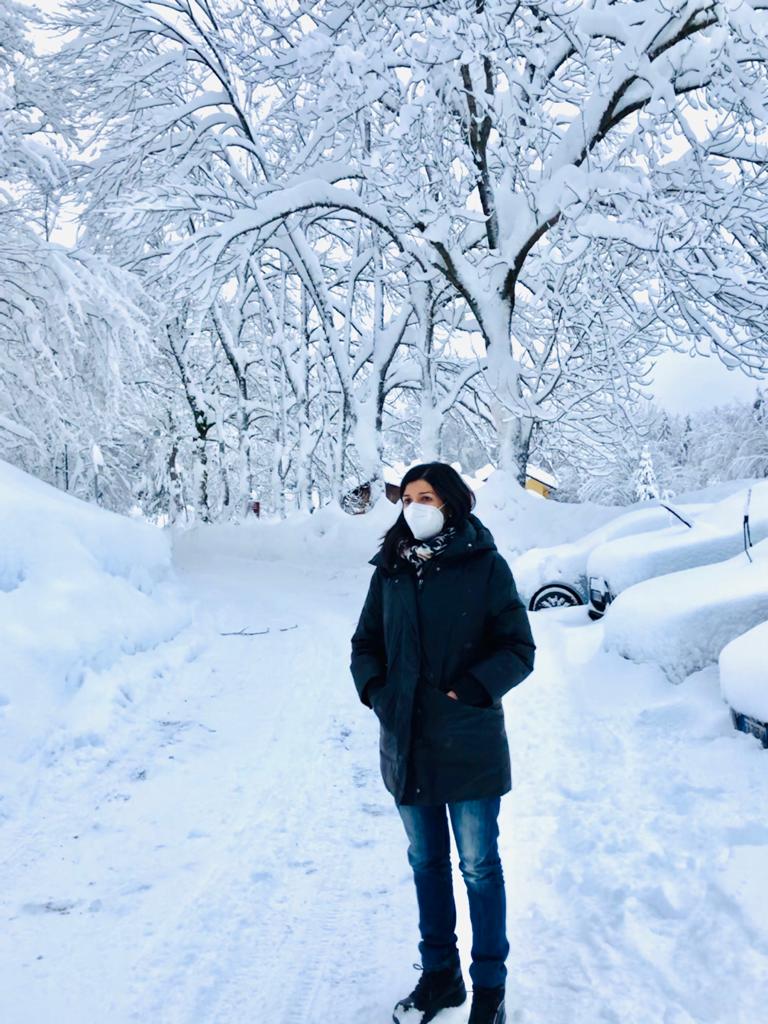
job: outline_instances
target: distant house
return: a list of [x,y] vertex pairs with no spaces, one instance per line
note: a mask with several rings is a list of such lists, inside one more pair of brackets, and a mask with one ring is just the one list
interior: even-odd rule
[[[526,470],[525,489],[535,492],[546,498],[550,497],[557,488],[557,481],[554,475],[542,468],[529,463]],[[484,484],[496,469],[490,462],[474,473],[474,480]]]
[[546,498],[549,498],[557,488],[557,480],[552,474],[545,470],[529,463],[526,470],[526,477],[525,488],[541,495]]

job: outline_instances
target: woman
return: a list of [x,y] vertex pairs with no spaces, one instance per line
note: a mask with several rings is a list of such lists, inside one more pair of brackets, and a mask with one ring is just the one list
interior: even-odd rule
[[394,1021],[427,1024],[442,1008],[461,1005],[466,998],[455,933],[456,915],[451,879],[449,819],[459,854],[459,865],[467,888],[473,936],[470,976],[474,985],[470,1024],[504,1024],[507,942],[504,880],[497,846],[500,797],[511,789],[510,763],[501,697],[532,672],[535,648],[525,608],[518,597],[510,567],[497,550],[491,533],[472,512],[475,496],[456,471],[447,464],[433,462],[411,467],[401,482],[402,511],[370,563],[376,567],[352,641],[351,670],[361,702],[372,708],[380,721],[380,763],[384,784],[393,796],[409,841],[408,859],[413,871],[419,912],[421,976],[413,992],[395,1005]]

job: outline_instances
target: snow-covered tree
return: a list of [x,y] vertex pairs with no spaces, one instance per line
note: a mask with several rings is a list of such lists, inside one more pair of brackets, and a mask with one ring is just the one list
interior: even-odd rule
[[756,401],[732,403],[683,415],[667,413],[651,404],[640,405],[632,414],[632,428],[622,441],[611,446],[596,447],[583,437],[572,437],[572,446],[552,446],[554,467],[559,481],[558,496],[566,500],[599,500],[622,504],[642,499],[636,484],[641,467],[650,461],[658,495],[669,498],[694,491],[716,482],[768,476],[768,432],[760,418],[762,389],[758,389]]
[[[81,84],[84,118],[100,141],[101,156],[85,170],[91,212],[136,239],[131,254],[207,308],[265,245],[275,246],[302,281],[341,391],[340,437],[349,437],[366,476],[376,475],[392,339],[410,345],[409,333],[430,339],[429,306],[419,293],[447,287],[483,341],[482,361],[502,465],[523,465],[543,350],[557,362],[589,324],[581,289],[571,287],[574,267],[590,260],[589,291],[626,317],[633,336],[647,345],[657,324],[677,343],[682,337],[754,368],[764,359],[765,257],[762,241],[762,101],[765,97],[766,17],[760,0],[738,6],[721,3],[517,4],[502,0],[458,0],[436,4],[361,5],[350,0],[243,6],[169,0],[161,6],[142,0],[118,4],[71,0],[58,23],[79,33],[61,56]],[[392,329],[383,333],[381,316],[366,323],[352,352],[330,281],[340,264],[354,265],[349,239],[361,231],[374,242],[378,273],[403,277],[380,309],[392,308]],[[596,364],[623,376],[625,357],[606,331],[608,349],[592,360],[581,390],[594,385]],[[423,418],[430,447],[449,387],[438,398],[428,380]],[[558,330],[556,343],[530,327],[543,303]],[[161,237],[154,261],[144,240]]]
[[121,273],[92,253],[68,248],[51,240],[57,222],[59,197],[70,173],[66,149],[74,144],[75,132],[70,119],[71,97],[64,82],[53,83],[43,72],[27,31],[40,17],[33,9],[9,0],[0,11],[0,330],[0,442],[4,456],[48,480],[86,496],[129,508],[137,445],[131,449],[129,430],[137,427],[137,404],[122,386],[142,362],[142,338],[146,336],[149,312],[134,276]]
[[[724,441],[706,447],[674,417],[663,432],[642,401],[647,364],[662,344],[690,345],[758,374],[766,363],[765,108],[768,2],[535,3],[483,0],[374,4],[337,0],[240,5],[224,0],[66,0],[47,23],[67,35],[59,53],[36,57],[23,29],[30,10],[11,1],[0,15],[0,210],[9,243],[0,254],[6,283],[0,293],[0,435],[10,456],[62,484],[122,507],[134,500],[157,516],[238,517],[254,497],[276,513],[342,496],[362,481],[381,494],[384,458],[456,458],[463,447],[522,476],[529,457],[545,457],[604,500],[629,500],[641,444],[648,442],[662,491],[704,472],[725,473]],[[50,241],[62,200],[81,210],[77,245],[69,250]],[[748,474],[761,465],[753,429],[734,413],[746,441],[731,457]]]
[[652,457],[649,446],[645,444],[642,449],[638,466],[634,476],[634,488],[636,500],[641,501],[656,500],[659,496],[659,489],[654,470]]

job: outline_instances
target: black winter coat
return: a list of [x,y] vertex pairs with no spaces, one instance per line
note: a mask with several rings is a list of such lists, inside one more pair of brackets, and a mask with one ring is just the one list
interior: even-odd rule
[[[399,558],[394,567],[386,567],[381,550],[369,562],[376,566],[352,641],[351,672],[361,701],[374,709],[380,723],[380,766],[385,785],[398,804],[435,804],[503,795],[511,788],[510,760],[501,697],[533,671],[535,647],[526,610],[518,596],[510,567],[496,548],[491,532],[472,514],[442,552],[427,561],[420,585],[410,564]],[[446,695],[451,689],[461,696],[458,701]]]

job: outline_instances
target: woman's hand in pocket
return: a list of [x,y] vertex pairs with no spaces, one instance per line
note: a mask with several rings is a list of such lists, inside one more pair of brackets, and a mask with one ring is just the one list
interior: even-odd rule
[[386,678],[379,676],[371,680],[365,687],[363,695],[363,702],[368,707],[372,709],[373,705],[372,699],[379,690],[383,689],[386,683]]
[[454,680],[453,687],[447,694],[462,703],[475,707],[489,707],[492,702],[491,697],[471,672],[467,671]]

